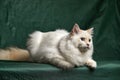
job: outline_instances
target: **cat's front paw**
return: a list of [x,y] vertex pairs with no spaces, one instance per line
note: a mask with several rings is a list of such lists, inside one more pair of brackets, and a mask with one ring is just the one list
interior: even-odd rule
[[96,61],[95,61],[91,59],[89,60],[84,64],[88,67],[94,69],[98,66],[97,65]]

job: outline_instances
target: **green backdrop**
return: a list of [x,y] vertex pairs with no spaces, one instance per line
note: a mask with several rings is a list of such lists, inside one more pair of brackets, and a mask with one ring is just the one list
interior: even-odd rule
[[[36,30],[44,31],[44,32],[53,30],[58,29],[65,29],[69,31],[70,31],[74,24],[78,23],[82,30],[83,29],[87,29],[91,27],[94,27],[94,38],[93,36],[94,42],[94,58],[98,63],[98,72],[96,69],[96,73],[93,74],[95,75],[91,75],[91,73],[87,73],[86,68],[80,68],[80,73],[79,69],[72,71],[68,73],[64,72],[60,72],[52,67],[52,69],[47,65],[44,66],[48,66],[43,69],[40,64],[21,62],[23,63],[13,62],[0,61],[0,77],[4,72],[4,76],[7,75],[7,78],[4,77],[3,79],[8,80],[10,76],[12,79],[10,80],[22,80],[20,79],[26,80],[36,80],[31,77],[29,77],[33,74],[34,78],[37,80],[42,77],[42,79],[49,80],[49,79],[44,76],[42,76],[47,74],[53,76],[52,80],[61,80],[59,79],[66,80],[70,79],[73,80],[77,80],[81,79],[84,80],[88,80],[87,78],[91,79],[92,80],[119,80],[120,68],[120,0],[0,0],[0,47],[3,48],[10,46],[16,46],[22,48],[26,48],[26,43],[29,34]],[[27,78],[23,77],[19,79],[12,75],[17,74],[16,73],[23,76],[25,73]],[[29,74],[25,72],[30,72],[28,71],[34,71],[30,74]],[[68,75],[72,77],[65,77],[68,76],[64,74],[70,74]],[[40,68],[36,67],[36,65],[40,67]],[[80,77],[77,75],[80,74]],[[11,75],[13,76],[9,75],[9,74],[13,74]],[[17,70],[20,69],[21,71]],[[26,71],[23,70],[26,69]],[[20,66],[23,65],[22,67]],[[40,69],[42,68],[43,70]],[[43,74],[40,73],[42,72]],[[82,72],[82,77],[81,74]],[[62,77],[57,77],[60,76]]]

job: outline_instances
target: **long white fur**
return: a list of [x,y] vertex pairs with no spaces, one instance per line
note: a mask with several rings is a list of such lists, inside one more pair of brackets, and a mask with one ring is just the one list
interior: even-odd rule
[[92,59],[93,49],[93,44],[91,41],[90,45],[90,49],[89,49],[85,52],[81,52],[79,48],[78,49],[78,44],[82,44],[80,45],[85,46],[87,45],[85,43],[80,41],[80,40],[77,39],[82,36],[87,37],[93,38],[92,37],[92,35],[87,31],[83,31],[82,29],[81,33],[77,34],[75,34],[72,38],[71,40],[70,33],[65,30],[57,30],[55,31],[47,32],[43,32],[37,31],[31,34],[30,35],[30,39],[28,41],[28,48],[30,52],[31,56],[32,57],[34,61],[39,62],[43,62],[52,64],[56,66],[64,69],[69,68],[73,68],[75,66],[80,66],[87,65],[91,67],[96,68],[96,62]]

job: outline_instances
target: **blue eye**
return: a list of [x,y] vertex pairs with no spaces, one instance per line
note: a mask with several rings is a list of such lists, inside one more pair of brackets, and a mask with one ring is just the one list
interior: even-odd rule
[[79,38],[83,41],[85,41],[85,38],[83,37]]

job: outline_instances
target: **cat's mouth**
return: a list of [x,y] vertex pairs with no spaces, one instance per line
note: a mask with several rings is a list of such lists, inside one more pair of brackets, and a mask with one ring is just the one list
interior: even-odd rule
[[91,48],[89,47],[85,47],[84,45],[84,47],[80,45],[78,47],[81,52],[85,52],[89,50]]

